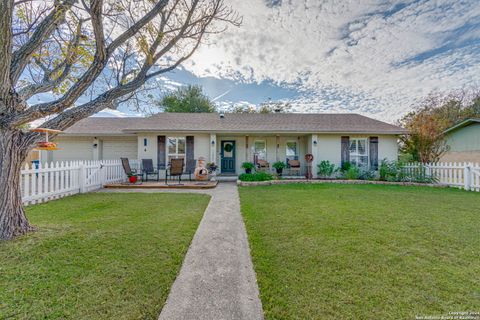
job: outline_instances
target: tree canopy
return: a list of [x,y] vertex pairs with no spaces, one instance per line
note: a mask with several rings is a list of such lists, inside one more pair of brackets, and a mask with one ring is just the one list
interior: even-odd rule
[[160,105],[164,112],[194,113],[212,113],[216,111],[215,105],[203,92],[201,86],[189,85],[191,86],[180,87],[175,91],[164,96],[161,101]]
[[480,117],[480,93],[475,92],[458,91],[443,95],[439,94],[429,96],[414,110],[405,115],[398,123],[408,130],[408,135],[401,138],[401,151],[405,154],[410,156],[411,160],[423,162],[436,162],[448,150],[443,133],[446,129],[463,120],[470,117]]
[[30,150],[43,139],[41,134],[24,130],[25,125],[36,120],[44,121],[41,127],[63,130],[85,118],[108,107],[113,108],[134,98],[147,83],[172,70],[191,57],[198,47],[211,36],[222,32],[230,25],[239,26],[242,20],[221,0],[121,0],[1,0],[0,6],[0,239],[8,239],[32,230],[22,208],[19,183],[21,166]]
[[251,106],[236,106],[232,107],[229,111],[233,113],[259,113],[263,114],[274,113],[287,113],[291,111],[292,107],[291,103],[285,102],[274,102],[268,101],[270,102],[261,103],[258,108]]

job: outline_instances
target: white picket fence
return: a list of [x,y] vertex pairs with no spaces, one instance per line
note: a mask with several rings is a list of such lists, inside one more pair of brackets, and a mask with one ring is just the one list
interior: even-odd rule
[[[88,192],[102,188],[106,184],[126,181],[126,177],[120,160],[103,160],[99,161],[71,161],[39,164],[38,167],[27,164],[21,172],[21,184],[22,200],[25,205],[33,204],[47,201],[75,194]],[[131,168],[139,169],[139,160],[130,160],[130,164]]]
[[[99,161],[71,161],[40,164],[38,168],[26,164],[24,170],[21,171],[21,186],[22,198],[24,205],[39,203],[75,194],[88,192],[102,188],[106,184],[122,182],[127,179],[120,160],[101,160]],[[480,192],[480,163],[430,163],[424,164],[410,163],[402,167],[403,172],[413,175],[424,175],[428,177],[432,177],[435,183],[461,188],[467,190]],[[130,160],[131,169],[140,169],[140,162],[136,160]]]
[[461,163],[454,162],[452,163],[440,162],[438,163],[428,163],[424,164],[416,163],[410,163],[402,167],[403,171],[411,175],[422,174],[433,179],[435,183],[461,188],[466,190],[480,192],[480,163],[469,163],[465,162]]

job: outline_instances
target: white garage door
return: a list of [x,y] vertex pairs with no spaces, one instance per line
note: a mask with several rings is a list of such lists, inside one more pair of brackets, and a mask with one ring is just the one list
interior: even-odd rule
[[131,139],[121,139],[109,140],[103,139],[103,159],[105,160],[118,159],[124,157],[131,159],[137,159],[138,150],[137,149],[137,138],[135,137]]

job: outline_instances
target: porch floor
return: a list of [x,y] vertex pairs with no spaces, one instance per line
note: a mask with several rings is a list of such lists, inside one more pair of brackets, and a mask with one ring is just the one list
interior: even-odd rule
[[118,183],[105,185],[105,188],[130,189],[208,189],[215,188],[219,181],[203,181],[205,182],[197,181],[183,181],[179,184],[179,182],[171,181],[167,184],[163,181],[150,181],[148,182],[143,182],[132,184],[127,182],[123,183]]

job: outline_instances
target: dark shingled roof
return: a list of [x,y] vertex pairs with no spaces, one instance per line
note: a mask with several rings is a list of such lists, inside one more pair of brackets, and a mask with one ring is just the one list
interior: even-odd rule
[[223,118],[217,113],[161,113],[145,118],[86,118],[65,131],[68,134],[111,134],[132,133],[150,131],[188,131],[256,133],[280,133],[284,132],[313,133],[365,133],[388,134],[402,134],[407,133],[404,129],[387,123],[356,114],[302,114],[298,113],[248,114],[225,114]]

